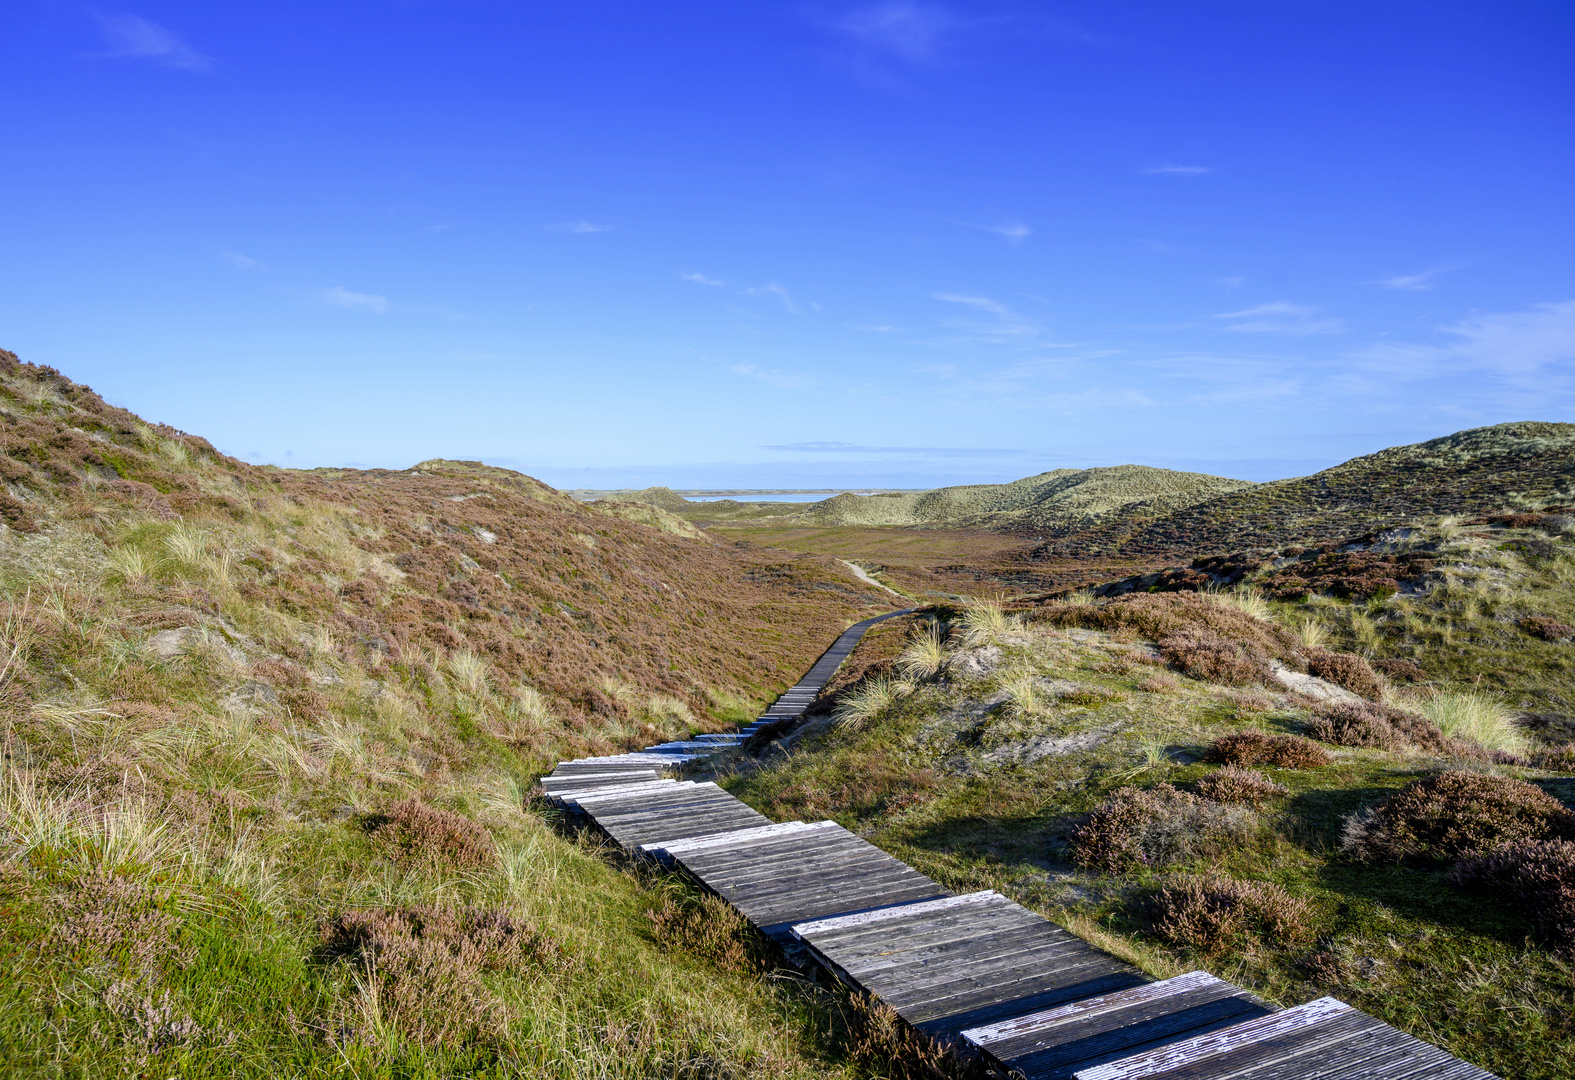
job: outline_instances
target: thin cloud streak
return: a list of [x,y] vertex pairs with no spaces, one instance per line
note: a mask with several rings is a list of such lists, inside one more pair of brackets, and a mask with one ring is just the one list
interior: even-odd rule
[[684,272],[679,274],[681,279],[692,283],[708,286],[723,286],[727,283],[721,280],[709,278],[702,274],[697,272]]
[[1369,282],[1390,290],[1413,291],[1426,291],[1432,288],[1434,278],[1455,268],[1453,267],[1436,267],[1416,274],[1396,276]]
[[747,288],[743,290],[743,294],[751,297],[774,296],[779,299],[788,313],[795,315],[801,314],[801,310],[784,287],[773,283],[756,288]]
[[890,446],[868,446],[842,442],[824,441],[772,445],[764,446],[766,450],[811,453],[842,453],[897,454],[950,457],[991,457],[1019,455],[1025,451],[1010,449],[996,448],[918,447]]
[[803,389],[816,385],[815,380],[807,376],[773,369],[768,369],[753,363],[730,364],[728,369],[737,374],[757,380],[779,389]]
[[1277,301],[1258,305],[1238,311],[1218,314],[1213,318],[1233,321],[1226,329],[1233,332],[1302,336],[1344,333],[1345,327],[1341,320],[1316,318],[1319,308],[1283,301]]
[[1143,168],[1143,172],[1152,175],[1179,175],[1192,176],[1211,174],[1213,169],[1207,166],[1174,164],[1166,163]]
[[110,15],[94,12],[94,16],[111,50],[97,55],[108,58],[145,59],[167,68],[201,74],[213,71],[213,61],[169,31],[148,19],[132,15]]
[[323,302],[349,310],[366,311],[382,314],[392,311],[394,306],[387,298],[376,294],[354,292],[339,285],[322,291],[318,295]]

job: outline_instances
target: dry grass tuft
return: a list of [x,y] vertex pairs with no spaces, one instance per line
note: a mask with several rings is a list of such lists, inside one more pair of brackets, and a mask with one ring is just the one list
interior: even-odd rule
[[975,600],[962,614],[957,622],[969,646],[981,644],[1008,631],[1014,622],[997,600]]
[[1220,874],[1181,877],[1161,889],[1149,902],[1149,911],[1156,933],[1166,941],[1191,948],[1207,956],[1240,948],[1244,937],[1280,945],[1292,945],[1312,937],[1312,910],[1306,901],[1292,896],[1283,888],[1270,882],[1239,881]]
[[1119,789],[1090,814],[1086,822],[1074,832],[1072,842],[1073,860],[1086,868],[1115,873],[1140,867],[1157,868],[1193,860],[1217,857],[1229,850],[1245,847],[1258,831],[1259,822],[1255,814],[1246,808],[1210,802],[1164,783],[1149,789],[1130,787]]
[[1382,802],[1347,819],[1341,843],[1346,855],[1360,862],[1396,862],[1408,859],[1440,861],[1485,853],[1504,846],[1560,838],[1575,839],[1575,816],[1558,800],[1531,783],[1511,778],[1464,771],[1448,771],[1410,784]]
[[895,667],[904,675],[913,679],[928,679],[936,676],[945,670],[948,659],[940,626],[933,621],[925,624],[918,630],[911,641],[896,658]]
[[1466,740],[1486,749],[1518,754],[1526,749],[1527,742],[1511,711],[1495,698],[1476,691],[1453,691],[1435,690],[1415,703],[1415,709],[1434,723],[1448,737]]
[[1218,771],[1198,781],[1194,786],[1195,792],[1203,798],[1220,803],[1246,803],[1259,804],[1273,798],[1289,794],[1288,789],[1270,780],[1260,772],[1235,765],[1226,765]]
[[1216,603],[1231,607],[1252,618],[1268,622],[1275,622],[1275,615],[1268,601],[1259,589],[1249,586],[1239,586],[1230,590],[1216,589],[1208,589],[1202,594]]
[[427,804],[414,796],[394,804],[373,820],[370,834],[375,848],[387,857],[401,863],[420,863],[457,868],[475,868],[493,866],[497,860],[497,850],[491,836],[484,826],[468,818]]
[[887,677],[877,676],[865,680],[856,687],[840,696],[834,711],[834,716],[839,725],[852,731],[860,730],[881,716],[901,699],[901,684]]
[[1296,769],[1319,768],[1330,764],[1333,759],[1328,753],[1311,740],[1295,735],[1271,736],[1261,732],[1249,730],[1235,733],[1219,738],[1211,745],[1207,755],[1208,760],[1232,766],[1269,766]]

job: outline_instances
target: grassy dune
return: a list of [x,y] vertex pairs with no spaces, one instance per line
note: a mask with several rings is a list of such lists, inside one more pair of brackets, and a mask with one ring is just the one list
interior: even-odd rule
[[150,426],[59,375],[0,354],[0,747],[0,959],[0,1061],[16,1076],[664,1076],[822,1075],[852,1070],[844,1001],[796,984],[763,981],[705,944],[717,931],[670,916],[695,904],[666,881],[632,873],[528,804],[533,779],[557,757],[611,751],[718,727],[753,713],[849,623],[892,604],[836,561],[697,540],[579,505],[527,477],[470,463],[433,461],[403,472],[289,472],[249,467],[172,428]]

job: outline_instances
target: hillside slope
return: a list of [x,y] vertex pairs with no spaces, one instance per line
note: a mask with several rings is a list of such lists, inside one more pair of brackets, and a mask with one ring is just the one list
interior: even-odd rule
[[474,463],[434,460],[407,470],[297,472],[248,466],[173,428],[149,425],[54,371],[0,353],[0,953],[0,1058],[14,1071],[64,1076],[646,1076],[711,1075],[827,1075],[821,1034],[837,1024],[810,996],[780,995],[688,952],[672,890],[615,871],[528,806],[533,779],[557,758],[626,749],[725,725],[798,676],[848,623],[894,605],[836,561],[681,537],[578,504],[527,476]]
[[1246,487],[1175,509],[1149,522],[1109,520],[1046,545],[1034,554],[1061,557],[1121,552],[1132,556],[1184,552],[1201,556],[1249,548],[1320,542],[1428,516],[1479,514],[1513,506],[1570,500],[1575,492],[1575,423],[1511,422],[1457,433],[1418,444],[1391,448],[1351,460],[1310,476]]
[[1251,487],[1251,483],[1206,475],[1130,465],[1082,470],[1059,469],[1004,484],[964,485],[911,493],[843,494],[811,504],[760,503],[746,504],[723,500],[707,504],[689,504],[684,516],[708,524],[731,522],[781,526],[800,525],[875,527],[983,528],[1063,535],[1107,521],[1144,522],[1218,495]]

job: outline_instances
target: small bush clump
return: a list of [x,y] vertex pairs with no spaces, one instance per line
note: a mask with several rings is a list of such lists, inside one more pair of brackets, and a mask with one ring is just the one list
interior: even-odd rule
[[1395,658],[1380,658],[1370,661],[1371,665],[1377,670],[1388,676],[1410,682],[1419,682],[1427,679],[1427,673],[1420,665],[1413,661]]
[[359,999],[338,1017],[339,1035],[376,1043],[389,1022],[424,1046],[451,1045],[484,1040],[499,1035],[507,1012],[482,981],[483,973],[561,967],[561,954],[554,942],[501,911],[433,906],[351,911],[321,925],[319,932],[324,958],[358,963],[365,969]]
[[1162,782],[1151,789],[1129,787],[1116,790],[1075,832],[1072,839],[1073,860],[1086,868],[1113,873],[1140,867],[1156,868],[1201,858],[1215,857],[1248,844],[1260,825],[1255,814],[1245,807],[1211,802]]
[[1267,653],[1254,642],[1233,640],[1207,628],[1189,627],[1164,636],[1157,643],[1162,655],[1179,670],[1196,679],[1235,686],[1266,682],[1272,678]]
[[1219,738],[1210,746],[1207,756],[1209,761],[1236,766],[1267,766],[1297,769],[1318,768],[1329,764],[1334,758],[1311,740],[1300,736],[1290,735],[1271,736],[1257,731],[1243,731]]
[[1575,843],[1566,839],[1515,844],[1460,862],[1451,874],[1452,880],[1462,888],[1524,905],[1538,929],[1558,950],[1568,953],[1575,952]]
[[1245,938],[1291,945],[1311,937],[1312,912],[1308,904],[1273,883],[1240,881],[1218,874],[1183,876],[1162,888],[1149,900],[1149,912],[1156,933],[1168,942],[1188,947],[1206,955],[1218,954],[1240,946]]
[[468,818],[427,804],[414,796],[394,804],[374,820],[370,832],[374,847],[387,857],[402,863],[426,863],[457,868],[483,867],[493,865],[497,857],[495,844],[484,826]]
[[1374,702],[1345,701],[1325,704],[1307,723],[1306,730],[1313,738],[1336,745],[1394,751],[1413,746],[1442,752],[1450,748],[1442,731],[1425,718],[1415,713]]
[[1195,793],[1208,800],[1217,803],[1248,803],[1257,804],[1272,798],[1288,794],[1288,789],[1270,780],[1260,772],[1235,765],[1226,765],[1222,769],[1199,781],[1194,786]]
[[1544,616],[1529,616],[1519,620],[1519,626],[1528,633],[1543,640],[1554,642],[1565,640],[1575,635],[1575,629],[1554,619]]
[[1347,819],[1341,845],[1348,856],[1360,862],[1396,862],[1408,859],[1443,861],[1485,853],[1504,846],[1562,838],[1575,839],[1575,816],[1558,800],[1533,784],[1513,778],[1456,770],[1415,781],[1382,802]]
[[1558,772],[1575,773],[1575,741],[1560,746],[1541,751],[1532,756],[1532,763],[1535,767],[1549,771]]
[[181,958],[184,953],[179,941],[180,915],[170,898],[149,885],[131,878],[95,871],[71,881],[66,890],[52,898],[51,945],[62,954],[86,961],[108,962],[128,975],[150,977],[168,960]]
[[1377,676],[1368,661],[1359,656],[1320,649],[1309,649],[1306,654],[1308,672],[1313,675],[1342,687],[1362,697],[1372,699],[1381,696],[1382,688]]

